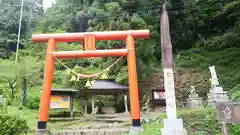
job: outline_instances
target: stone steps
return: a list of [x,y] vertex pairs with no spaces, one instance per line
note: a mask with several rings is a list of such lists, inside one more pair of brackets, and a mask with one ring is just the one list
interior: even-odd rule
[[124,133],[128,133],[129,131],[129,129],[125,124],[121,123],[101,124],[103,123],[95,123],[88,125],[84,126],[80,126],[72,129],[66,129],[63,131],[52,131],[47,135],[120,135]]
[[48,135],[120,135],[124,133],[128,133],[129,132],[129,128],[105,128],[105,129],[103,128],[101,129],[79,129],[68,131],[56,132],[52,132]]
[[107,128],[105,129],[118,128],[124,128],[125,124],[124,123],[120,123],[106,124],[101,124],[97,123],[93,125],[88,125],[75,128],[76,129],[104,129]]

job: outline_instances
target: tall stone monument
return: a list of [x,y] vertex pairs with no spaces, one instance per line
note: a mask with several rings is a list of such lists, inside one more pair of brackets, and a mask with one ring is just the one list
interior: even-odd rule
[[166,102],[166,109],[167,119],[163,119],[163,127],[161,130],[161,134],[164,135],[184,135],[185,131],[183,125],[183,121],[182,119],[177,117],[176,97],[175,96],[175,85],[174,80],[173,65],[172,46],[170,33],[169,24],[168,12],[167,10],[166,3],[164,3],[162,8],[160,29],[161,35],[162,63],[163,67],[164,79],[164,83]]
[[211,106],[215,106],[215,103],[218,102],[223,102],[228,101],[228,97],[227,92],[223,91],[223,89],[220,85],[219,87],[219,84],[217,76],[215,69],[215,66],[213,66],[209,67],[209,68],[211,75],[211,80],[210,78],[211,84],[210,93],[206,94],[208,95],[208,105]]
[[203,105],[203,103],[201,102],[203,102],[201,97],[199,97],[197,93],[195,91],[195,87],[193,86],[191,86],[192,89],[190,94],[187,100],[187,107],[192,108],[196,108],[204,106]]

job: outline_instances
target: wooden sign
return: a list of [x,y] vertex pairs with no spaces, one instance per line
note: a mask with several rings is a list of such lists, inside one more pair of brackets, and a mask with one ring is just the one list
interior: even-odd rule
[[59,108],[63,109],[66,108],[70,108],[70,96],[63,96],[51,95],[50,104],[50,108],[53,109],[61,109]]
[[240,102],[219,102],[216,104],[217,114],[218,118],[221,123],[238,124],[240,123]]
[[84,50],[96,50],[96,39],[94,35],[84,35]]
[[153,91],[153,94],[154,100],[165,100],[165,92],[163,91]]

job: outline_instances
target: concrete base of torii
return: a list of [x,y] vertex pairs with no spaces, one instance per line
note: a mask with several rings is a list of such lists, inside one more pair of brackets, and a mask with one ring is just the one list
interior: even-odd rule
[[187,133],[185,129],[183,127],[183,123],[182,119],[164,119],[163,122],[163,128],[161,130],[161,135],[187,135]]
[[145,130],[141,127],[133,127],[131,128],[130,129],[129,134],[132,135],[137,135]]
[[46,129],[38,129],[35,131],[35,135],[49,135],[50,134],[50,130]]

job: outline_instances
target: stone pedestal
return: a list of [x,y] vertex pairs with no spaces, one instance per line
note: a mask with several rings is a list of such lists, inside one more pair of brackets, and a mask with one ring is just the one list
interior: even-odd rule
[[132,127],[132,129],[131,127],[129,131],[130,135],[137,135],[145,130],[141,127]]
[[202,98],[197,95],[199,94],[191,94],[187,100],[187,107],[190,108],[195,108],[202,107],[203,106],[203,102]]
[[224,102],[229,101],[229,99],[227,93],[228,92],[223,91],[223,88],[221,87],[214,87],[210,90],[211,92],[207,94],[208,98],[208,105],[211,106],[215,106],[215,103],[218,102]]
[[161,135],[187,135],[187,133],[185,129],[183,127],[183,123],[182,119],[165,119],[163,120],[163,124],[164,126],[162,130],[161,128]]

